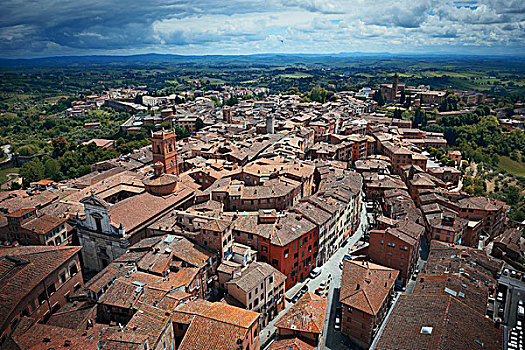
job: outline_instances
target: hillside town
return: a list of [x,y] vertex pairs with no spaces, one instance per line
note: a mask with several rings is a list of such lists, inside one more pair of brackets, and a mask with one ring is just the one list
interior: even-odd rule
[[[0,348],[5,349],[199,350],[214,349],[273,350],[308,349],[523,349],[525,319],[524,224],[508,219],[509,204],[490,198],[465,192],[465,160],[461,150],[449,148],[444,133],[423,130],[411,120],[380,112],[378,100],[399,109],[408,100],[423,111],[434,109],[445,101],[449,92],[422,86],[404,86],[396,73],[389,84],[335,93],[327,102],[303,101],[298,95],[270,94],[268,88],[223,86],[221,90],[194,90],[167,96],[155,96],[143,88],[110,89],[103,94],[86,95],[65,111],[63,118],[80,116],[103,107],[131,114],[119,129],[128,134],[150,131],[149,144],[126,154],[92,164],[87,175],[60,181],[45,179],[30,183],[27,189],[0,191]],[[437,112],[443,117],[472,112],[489,98],[480,92],[454,90],[465,110]],[[97,138],[85,141],[105,150],[117,147],[117,140]],[[501,116],[508,128],[524,128],[518,119]],[[98,129],[101,123],[88,122],[85,129]],[[230,107],[225,102],[235,97],[241,99]],[[187,131],[188,137],[178,137],[176,129]]]

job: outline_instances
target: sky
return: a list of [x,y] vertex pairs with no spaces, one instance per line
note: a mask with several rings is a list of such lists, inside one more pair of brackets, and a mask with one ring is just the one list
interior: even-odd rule
[[233,0],[226,1],[210,0],[139,0],[3,0],[0,16],[0,57],[9,58],[102,54],[123,55],[150,53],[166,53],[187,55],[280,53],[326,53],[357,52],[491,54],[525,55],[525,0],[481,0],[473,1],[417,0]]

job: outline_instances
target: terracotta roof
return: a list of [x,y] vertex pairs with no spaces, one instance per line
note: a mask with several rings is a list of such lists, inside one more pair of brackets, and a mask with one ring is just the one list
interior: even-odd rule
[[34,350],[65,349],[75,349],[96,350],[100,349],[98,342],[105,338],[107,333],[114,331],[103,328],[91,328],[82,332],[66,328],[64,328],[38,323],[34,323],[34,321],[24,316],[20,322],[12,336],[13,341],[16,343],[16,349]]
[[44,279],[55,272],[60,267],[79,253],[81,247],[72,247],[66,246],[62,247],[52,246],[21,246],[14,248],[4,248],[0,249],[0,327],[18,304],[19,301],[34,290]]
[[67,221],[66,217],[61,219],[44,214],[36,216],[30,220],[21,225],[22,227],[28,230],[41,235],[45,234],[52,230],[56,228]]
[[160,339],[161,336],[171,321],[171,314],[158,308],[148,305],[142,305],[138,311],[133,316],[124,329],[124,333],[141,334],[146,335],[151,348],[157,347],[157,343]]
[[357,309],[371,315],[376,315],[382,306],[385,300],[392,289],[399,272],[393,269],[365,261],[354,261],[344,260],[341,284],[340,297],[340,301],[347,306]]
[[259,314],[254,312],[235,307],[222,303],[212,303],[199,299],[197,299],[181,305],[175,309],[174,316],[174,322],[179,323],[191,323],[180,345],[179,349],[189,350],[190,349],[200,350],[213,349],[238,349],[237,339],[243,339],[244,340],[249,329],[258,320]]
[[188,328],[178,349],[181,350],[211,350],[220,349],[229,350],[227,349],[235,350],[239,348],[238,340],[245,340],[248,329],[235,326],[231,324],[222,322],[201,316],[195,316],[195,317]]
[[139,302],[139,298],[143,292],[142,288],[136,285],[132,284],[132,281],[126,281],[119,279],[114,282],[110,286],[107,291],[103,294],[99,300],[99,303],[105,305],[114,306],[126,309],[131,309],[136,308]]
[[274,341],[267,350],[313,350],[316,348],[315,347],[311,345],[296,337],[295,338],[281,339]]
[[[192,191],[184,187],[180,187],[182,189],[171,195],[165,196],[156,196],[146,192],[129,198],[117,203],[110,208],[110,217],[112,224],[117,227],[122,223],[128,234],[134,229],[143,224],[155,216],[175,205],[182,200],[193,193]],[[140,207],[140,211],[136,209]]]
[[381,350],[393,349],[406,350],[417,348],[422,349],[500,349],[504,348],[503,339],[503,328],[495,326],[492,320],[477,312],[465,304],[450,296],[402,294],[399,299],[385,325],[384,329],[377,342],[376,349]]
[[505,205],[504,203],[496,200],[485,197],[468,197],[459,201],[459,206],[462,208],[492,211],[501,210]]
[[281,318],[275,325],[278,328],[292,329],[293,331],[321,334],[323,331],[323,327],[327,303],[326,299],[310,292],[306,292]]
[[252,262],[246,269],[242,271],[240,276],[234,278],[226,283],[230,284],[234,284],[245,292],[249,292],[254,289],[261,284],[261,281],[263,281],[270,276],[281,275],[278,280],[282,280],[283,276],[285,278],[287,277],[267,263],[261,262]]
[[413,294],[424,295],[450,295],[469,306],[478,312],[484,315],[487,309],[487,298],[489,294],[489,289],[488,285],[480,281],[474,280],[465,275],[459,273],[429,274],[422,273],[418,275],[416,284],[414,289]]

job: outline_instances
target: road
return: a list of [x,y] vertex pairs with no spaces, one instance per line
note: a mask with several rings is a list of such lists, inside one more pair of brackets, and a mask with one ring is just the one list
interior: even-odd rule
[[[517,305],[519,300],[521,299],[525,300],[525,281],[520,280],[513,278],[509,276],[502,275],[499,280],[499,284],[507,287],[507,290],[505,296],[504,319],[503,323],[509,327],[513,327],[516,325],[517,311]],[[495,314],[497,315],[499,304],[496,300],[495,305]]]
[[[346,245],[338,249],[330,259],[323,265],[321,274],[314,279],[307,278],[306,284],[310,292],[314,292],[319,287],[322,280],[327,280],[330,273],[332,279],[329,292],[327,298],[327,309],[325,319],[323,334],[319,344],[319,349],[341,349],[342,343],[344,348],[353,349],[359,349],[351,344],[347,337],[343,336],[340,332],[334,330],[334,321],[336,305],[339,297],[339,289],[341,282],[341,271],[339,264],[345,255],[349,253],[349,249],[353,248],[355,243],[363,236],[364,231],[368,229],[368,219],[365,206],[363,204],[363,209],[361,215],[361,223],[355,234],[350,237]],[[289,309],[294,303],[286,302],[286,308],[269,323],[260,333],[260,343],[264,344],[271,334],[277,331],[275,324]]]

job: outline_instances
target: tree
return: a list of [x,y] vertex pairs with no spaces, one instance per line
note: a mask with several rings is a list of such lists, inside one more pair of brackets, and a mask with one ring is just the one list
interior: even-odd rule
[[447,91],[447,92],[444,99],[441,103],[438,109],[441,112],[451,111],[455,111],[459,109],[460,105],[460,97],[453,93],[454,92]]
[[203,120],[199,117],[198,117],[195,122],[195,127],[196,131],[198,131],[202,129],[203,127],[204,129],[204,124]]
[[406,97],[406,100],[403,106],[408,109],[409,108],[410,108],[412,104],[411,97],[410,95]]
[[61,137],[58,137],[52,140],[53,152],[52,154],[53,158],[57,158],[63,155],[67,150],[69,145],[65,138]]
[[383,106],[385,103],[385,101],[380,91],[376,91],[373,96],[373,100],[377,102],[378,104],[378,106]]
[[49,158],[44,163],[44,173],[46,178],[49,178],[55,181],[59,181],[63,179],[64,175],[62,173],[60,169],[60,164],[57,159]]
[[227,100],[225,104],[229,106],[232,106],[238,104],[238,102],[239,102],[237,97],[233,96],[231,97],[229,97],[231,98]]
[[20,174],[22,177],[25,184],[27,185],[32,182],[38,181],[44,178],[45,172],[44,166],[38,157],[32,160],[23,164],[20,170]]
[[325,103],[329,92],[325,89],[320,87],[315,87],[310,91],[309,96],[310,100],[315,101],[321,103]]

